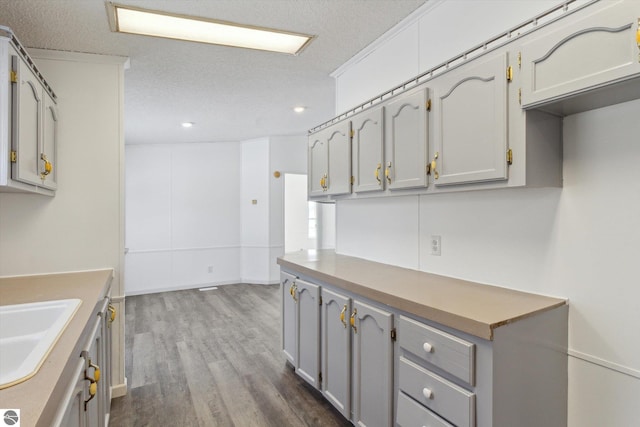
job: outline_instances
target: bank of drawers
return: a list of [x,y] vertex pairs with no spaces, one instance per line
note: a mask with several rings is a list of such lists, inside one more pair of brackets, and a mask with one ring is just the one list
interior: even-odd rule
[[474,344],[420,322],[401,316],[399,322],[398,332],[400,349],[398,381],[399,387],[397,415],[397,422],[400,427],[419,426],[442,426],[475,427],[475,394],[436,373],[437,368],[461,380],[471,388],[475,382],[475,348]]

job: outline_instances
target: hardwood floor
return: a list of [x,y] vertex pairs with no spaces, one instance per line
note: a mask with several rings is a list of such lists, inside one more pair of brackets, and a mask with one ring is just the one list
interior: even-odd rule
[[256,285],[240,284],[223,286],[211,291],[190,290],[126,297],[126,373],[129,383],[128,395],[113,400],[110,426],[239,426],[351,426],[317,391],[299,378],[285,362],[280,347],[280,311],[278,285]]

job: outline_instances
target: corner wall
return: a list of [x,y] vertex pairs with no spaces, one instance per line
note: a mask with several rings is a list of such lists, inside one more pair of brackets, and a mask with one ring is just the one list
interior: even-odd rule
[[[520,290],[569,298],[569,372],[568,425],[572,427],[626,426],[635,425],[640,414],[636,402],[640,387],[640,346],[635,325],[640,324],[640,289],[637,285],[637,261],[640,257],[640,182],[637,175],[640,146],[637,141],[640,130],[640,100],[565,117],[563,127],[563,189],[514,189],[341,201],[337,202],[337,252],[402,266]],[[407,34],[415,34],[415,25],[421,26],[419,48],[410,54],[420,59],[420,68],[394,70],[415,62],[391,60],[385,52],[403,50],[391,48],[400,35],[392,38],[358,62],[343,67],[337,76],[339,112],[389,88],[373,84],[367,77],[369,63],[385,63],[393,75],[417,74],[432,65],[478,43],[472,31],[453,31],[469,17],[484,23],[496,34],[549,7],[549,2],[460,2],[447,0],[407,27]],[[429,241],[431,235],[441,235],[442,256],[430,256]],[[425,28],[440,29],[439,46],[429,41]],[[465,16],[460,9],[465,4]]]
[[113,268],[115,277],[112,282],[113,302],[118,310],[113,344],[113,380],[115,397],[126,392],[124,373],[124,305],[123,294],[124,207],[122,198],[123,174],[123,68],[126,58],[37,50],[33,49],[30,53],[58,96],[59,121],[57,162],[58,174],[58,188],[55,197],[13,193],[0,193],[0,276],[20,275]]

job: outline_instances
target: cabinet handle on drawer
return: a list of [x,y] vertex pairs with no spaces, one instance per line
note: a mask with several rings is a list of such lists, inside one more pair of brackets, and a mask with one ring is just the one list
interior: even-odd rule
[[427,399],[431,399],[433,398],[433,394],[432,390],[431,390],[427,388],[423,388],[422,392],[423,396]]
[[433,351],[433,346],[429,343],[425,342],[423,345],[423,348],[425,352],[430,353]]
[[355,324],[355,319],[357,314],[357,310],[355,307],[350,317],[350,324],[355,333],[357,334],[357,328]]
[[342,309],[340,315],[340,320],[345,328],[347,328],[347,324],[345,320],[345,315],[347,308],[347,304],[345,304]]

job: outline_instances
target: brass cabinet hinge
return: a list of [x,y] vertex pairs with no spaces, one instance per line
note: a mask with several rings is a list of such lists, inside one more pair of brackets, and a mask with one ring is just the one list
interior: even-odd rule
[[16,163],[17,161],[17,152],[15,151],[11,151],[10,156],[10,160],[12,163]]
[[390,333],[392,341],[396,341],[397,334],[396,333],[396,328],[392,328]]
[[322,306],[323,300],[322,301],[322,296],[320,296],[319,299],[319,305]]
[[518,68],[521,69],[522,61],[521,52],[518,52]]
[[17,83],[18,81],[18,77],[16,71],[12,70],[11,69],[10,78],[11,83]]
[[320,383],[322,383],[322,372],[319,372],[318,376],[319,382]]
[[351,185],[354,185],[355,181],[355,177],[353,176],[351,176],[350,181]]
[[432,103],[431,99],[428,99],[426,102],[426,109],[427,111],[431,111]]
[[507,152],[506,157],[507,163],[508,165],[512,165],[513,161],[513,154],[512,149],[508,149]]
[[518,100],[520,105],[522,105],[522,90],[520,87],[518,90]]
[[508,66],[506,74],[507,80],[509,82],[511,82],[513,79],[513,68],[510,66]]
[[352,129],[350,132],[350,137],[353,138],[355,134],[355,131]]

